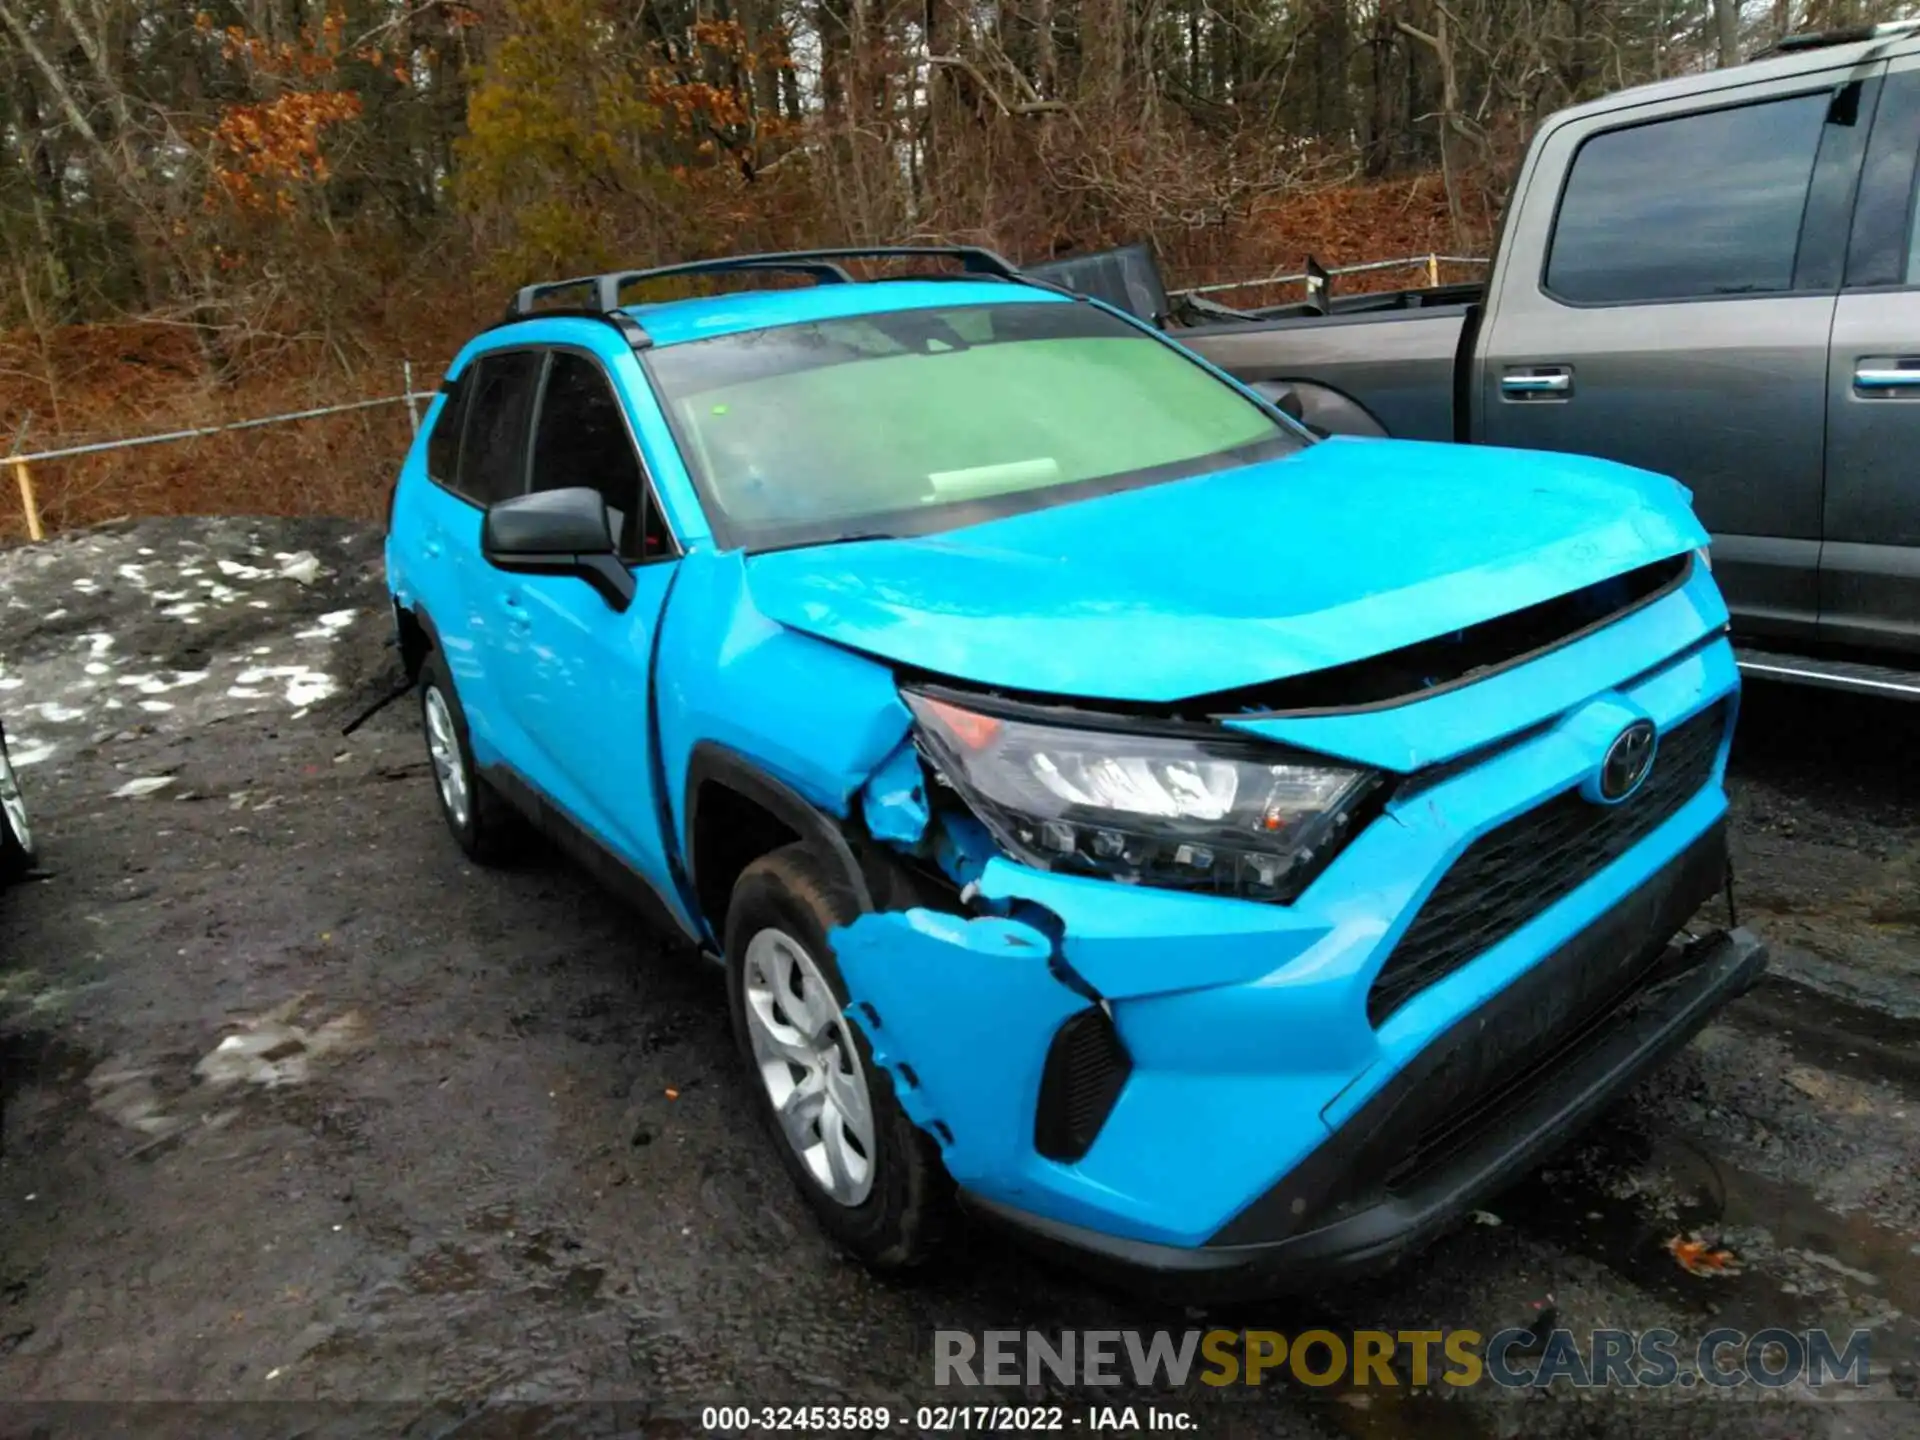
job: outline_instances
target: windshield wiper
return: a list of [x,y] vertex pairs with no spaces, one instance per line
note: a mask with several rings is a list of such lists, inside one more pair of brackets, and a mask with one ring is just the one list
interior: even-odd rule
[[873,540],[893,540],[910,538],[897,533],[874,530],[792,540],[786,542],[754,547],[754,553],[768,553],[787,549],[823,547]]

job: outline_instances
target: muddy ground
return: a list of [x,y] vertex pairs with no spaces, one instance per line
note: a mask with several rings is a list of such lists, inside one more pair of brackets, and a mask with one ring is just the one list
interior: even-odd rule
[[[1872,1329],[1871,1386],[1754,1399],[1678,1389],[1637,1396],[1282,1389],[1157,1397],[1218,1435],[1912,1435],[1920,1332],[1920,767],[1911,758],[1920,712],[1808,692],[1750,688],[1733,779],[1741,916],[1775,943],[1775,974],[1563,1156],[1396,1276],[1338,1293],[1210,1314],[1165,1310],[1035,1262],[992,1231],[967,1229],[937,1267],[910,1284],[878,1283],[828,1249],[752,1124],[716,973],[657,946],[626,912],[557,859],[486,874],[462,862],[436,815],[409,704],[339,733],[388,681],[375,536],[342,523],[158,521],[0,555],[0,704],[43,841],[43,873],[0,897],[0,1398],[0,1434],[123,1426],[188,1434],[700,1433],[703,1404],[951,1403],[930,1381],[934,1329],[1229,1325],[1350,1327],[1667,1326],[1691,1342],[1715,1324]],[[1738,1273],[1687,1274],[1666,1242],[1693,1234],[1738,1256]],[[227,1402],[256,1408],[74,1409],[78,1400]]]

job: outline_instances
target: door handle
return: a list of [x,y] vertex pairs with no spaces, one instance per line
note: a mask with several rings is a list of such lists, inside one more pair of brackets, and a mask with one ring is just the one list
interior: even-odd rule
[[531,620],[518,595],[512,592],[505,592],[499,596],[499,605],[513,629],[525,631],[530,628]]
[[439,558],[442,553],[442,543],[437,540],[430,539],[425,541],[422,547],[426,556],[433,559]]
[[1852,384],[1856,392],[1871,396],[1920,395],[1920,357],[1902,356],[1898,357],[1864,357],[1857,361]]
[[1509,367],[1501,376],[1500,387],[1503,398],[1513,400],[1547,400],[1568,398],[1573,388],[1572,367],[1564,364]]

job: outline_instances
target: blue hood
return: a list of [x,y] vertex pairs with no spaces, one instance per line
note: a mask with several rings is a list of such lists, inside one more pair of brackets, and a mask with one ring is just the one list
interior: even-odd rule
[[1708,542],[1678,482],[1604,461],[1569,455],[1394,441],[1332,440],[1272,462],[1048,508],[918,539],[866,541],[766,553],[747,561],[748,584],[755,607],[780,623],[887,660],[983,686],[1095,699],[1159,703],[1269,681],[1354,661],[1478,623]]

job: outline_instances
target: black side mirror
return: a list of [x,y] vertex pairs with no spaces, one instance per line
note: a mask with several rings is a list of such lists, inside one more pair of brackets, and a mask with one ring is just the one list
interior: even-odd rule
[[1297,391],[1290,386],[1276,386],[1270,390],[1266,387],[1260,387],[1276,408],[1294,420],[1305,424],[1304,406]]
[[625,611],[636,591],[631,571],[618,559],[603,498],[594,488],[576,487],[534,493],[497,502],[487,509],[483,522],[482,549],[487,562],[508,573],[573,575],[588,582],[614,610]]

